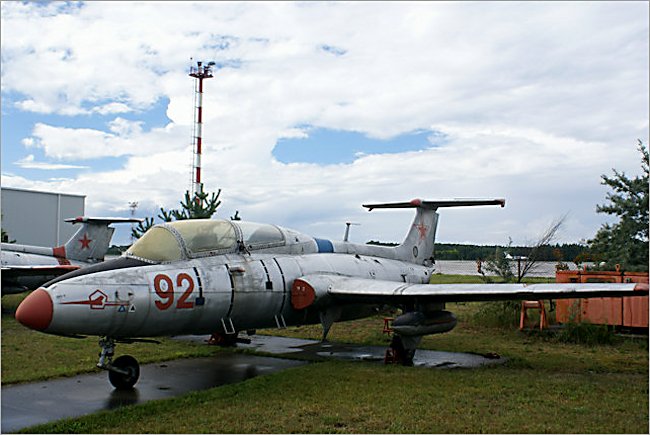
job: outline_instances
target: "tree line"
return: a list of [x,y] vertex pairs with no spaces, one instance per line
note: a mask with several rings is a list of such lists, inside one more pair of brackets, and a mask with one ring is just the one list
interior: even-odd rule
[[[526,246],[475,245],[446,243],[435,243],[434,248],[434,255],[437,260],[470,260],[474,261],[479,259],[484,260],[494,256],[496,249],[503,249],[508,254],[513,257],[529,257],[532,247]],[[587,245],[575,243],[565,243],[561,244],[545,245],[540,247],[538,256],[540,261],[560,261],[582,263],[586,261],[592,261],[596,258]]]
[[[482,245],[447,243],[434,243],[434,256],[436,260],[463,260],[467,261],[486,260],[494,257],[496,251],[502,251],[507,255],[514,258],[519,257],[529,257],[534,247],[529,246],[495,245]],[[537,247],[537,260],[542,261],[571,262],[579,264],[586,262],[594,262],[600,260],[599,255],[591,250],[589,246],[585,244],[575,243],[557,243]],[[396,246],[396,243],[386,243],[372,240],[367,244],[386,246]]]

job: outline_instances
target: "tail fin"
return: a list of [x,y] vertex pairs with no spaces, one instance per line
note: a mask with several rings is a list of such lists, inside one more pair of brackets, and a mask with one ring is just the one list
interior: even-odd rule
[[505,206],[505,199],[456,199],[427,201],[415,199],[409,202],[371,204],[362,205],[370,210],[382,208],[416,208],[416,216],[404,241],[399,246],[395,247],[396,259],[421,264],[428,262],[433,262],[433,254],[438,217],[437,209],[443,207],[477,206],[486,205],[496,205]]
[[66,244],[52,249],[55,256],[79,261],[102,261],[109,247],[110,241],[115,229],[107,225],[114,223],[138,222],[142,219],[128,218],[104,218],[78,217],[64,220],[67,222],[78,223],[82,224],[78,231],[70,238]]

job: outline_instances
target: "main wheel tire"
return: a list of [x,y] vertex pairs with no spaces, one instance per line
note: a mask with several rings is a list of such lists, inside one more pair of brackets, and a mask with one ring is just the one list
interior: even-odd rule
[[112,366],[121,370],[127,371],[127,374],[120,373],[110,370],[108,374],[110,383],[117,389],[131,389],[138,381],[140,372],[139,365],[136,359],[128,355],[124,355],[117,358],[112,362]]
[[236,346],[238,339],[238,332],[234,333],[235,334],[230,334],[215,332],[208,341],[208,344],[215,345],[222,347],[232,347]]

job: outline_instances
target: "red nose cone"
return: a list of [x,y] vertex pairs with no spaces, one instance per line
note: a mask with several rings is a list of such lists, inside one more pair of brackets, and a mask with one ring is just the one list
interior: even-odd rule
[[53,304],[50,296],[44,289],[37,289],[27,296],[19,306],[15,315],[16,320],[29,328],[41,331],[48,328],[52,319],[53,311]]

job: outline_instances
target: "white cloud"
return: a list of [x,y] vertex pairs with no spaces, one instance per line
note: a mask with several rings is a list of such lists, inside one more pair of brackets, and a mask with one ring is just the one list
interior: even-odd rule
[[113,102],[93,108],[92,111],[99,114],[104,115],[120,113],[126,113],[132,110],[126,104]]
[[32,136],[23,140],[23,144],[29,147],[41,148],[47,156],[59,159],[92,159],[106,157],[116,157],[130,155],[148,155],[172,149],[186,148],[189,143],[189,128],[172,124],[159,128],[155,128],[145,133],[142,129],[142,121],[132,121],[121,118],[116,118],[108,123],[108,131],[85,128],[73,128],[53,126],[41,123],[36,124],[32,132]]
[[87,169],[89,166],[84,166],[65,164],[57,164],[53,163],[43,162],[36,161],[33,154],[29,154],[24,158],[13,163],[21,168],[30,169],[52,170],[71,169]]
[[[51,182],[49,188],[83,190],[89,210],[127,211],[128,201],[140,200],[142,209],[174,206],[189,183],[193,85],[187,74],[190,56],[227,65],[204,83],[204,176],[207,189],[223,188],[223,217],[239,209],[245,219],[276,222],[333,238],[343,234],[346,219],[364,223],[352,231],[353,240],[400,240],[410,220],[410,212],[365,213],[359,204],[368,201],[405,200],[412,197],[507,196],[507,209],[444,210],[439,233],[441,239],[490,243],[526,239],[545,222],[572,210],[564,237],[570,241],[591,236],[604,217],[594,214],[595,204],[605,201],[599,177],[613,168],[637,173],[636,138],[648,138],[648,3],[572,2],[568,3],[435,2],[191,3],[142,2],[116,3],[93,2],[62,8],[52,4],[2,2],[2,91],[16,93],[17,108],[30,112],[90,116],[127,114],[134,119],[161,98],[167,98],[169,125],[148,130],[142,122],[116,117],[103,130],[36,123],[22,145],[42,149],[47,157],[64,161],[123,156],[126,162],[123,168],[109,171],[97,168],[72,180]],[[282,164],[271,157],[278,139],[305,137],[307,126],[353,131],[382,139],[416,130],[438,130],[448,135],[448,143],[424,151],[385,155],[359,155],[351,165]],[[28,180],[3,176],[3,183],[29,184]]]

